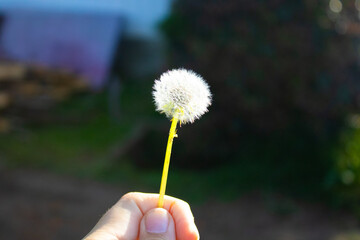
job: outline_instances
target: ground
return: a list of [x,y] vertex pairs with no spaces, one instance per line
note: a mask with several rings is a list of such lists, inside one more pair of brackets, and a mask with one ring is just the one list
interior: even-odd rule
[[[95,224],[101,215],[124,194],[132,189],[127,186],[109,185],[89,180],[80,180],[72,177],[55,175],[46,172],[30,170],[2,170],[0,176],[0,239],[16,240],[67,239],[81,239]],[[264,194],[259,192],[253,192],[244,195],[235,200],[226,202],[215,199],[192,205],[193,212],[202,238],[207,240],[232,239],[258,240],[360,240],[359,222],[356,217],[345,211],[336,210],[326,207],[322,204],[309,203],[296,201],[284,196]]]

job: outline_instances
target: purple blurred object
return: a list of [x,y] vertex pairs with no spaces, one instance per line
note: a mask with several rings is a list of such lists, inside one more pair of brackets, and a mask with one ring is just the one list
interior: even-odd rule
[[98,89],[105,85],[112,62],[116,48],[124,23],[123,19],[118,16],[111,15],[61,13],[28,12],[21,11],[21,12],[6,13],[1,36],[1,47],[7,58],[9,59],[31,63],[40,64],[48,67],[63,68],[80,75],[84,77],[94,89]]

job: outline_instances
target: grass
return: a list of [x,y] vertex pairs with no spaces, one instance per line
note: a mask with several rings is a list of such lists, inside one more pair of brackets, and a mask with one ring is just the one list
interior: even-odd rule
[[68,124],[51,123],[40,125],[36,124],[26,125],[24,130],[11,132],[13,133],[0,136],[0,150],[3,161],[8,167],[25,167],[49,169],[53,171],[69,173],[77,175],[91,175],[96,174],[97,169],[101,169],[110,164],[109,153],[113,147],[124,139],[138,122],[133,119],[143,117],[148,111],[138,115],[144,106],[143,99],[137,99],[133,93],[137,87],[128,85],[129,91],[124,92],[120,100],[125,102],[121,105],[123,116],[121,121],[116,120],[111,117],[109,113],[106,93],[88,94],[76,97],[62,104],[51,112],[51,116],[58,116],[72,118],[81,120]]

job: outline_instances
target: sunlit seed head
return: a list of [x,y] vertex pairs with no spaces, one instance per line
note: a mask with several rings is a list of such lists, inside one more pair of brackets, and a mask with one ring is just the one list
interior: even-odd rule
[[167,117],[172,118],[176,115],[182,123],[192,122],[196,119],[201,118],[199,117],[209,110],[207,109],[211,103],[211,95],[208,84],[204,80],[202,77],[192,71],[184,69],[176,69],[165,72],[161,75],[159,79],[155,81],[153,88],[153,95],[157,111],[165,113]]

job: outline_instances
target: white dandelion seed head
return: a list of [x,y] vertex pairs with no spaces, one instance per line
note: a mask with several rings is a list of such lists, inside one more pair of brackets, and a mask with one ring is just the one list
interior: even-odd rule
[[182,69],[176,69],[165,72],[161,75],[159,79],[155,81],[153,88],[153,95],[157,112],[165,113],[168,118],[173,118],[176,113],[181,123],[193,122],[195,119],[199,119],[204,113],[208,111],[208,107],[211,103],[211,94],[208,85],[202,77],[190,70]]

